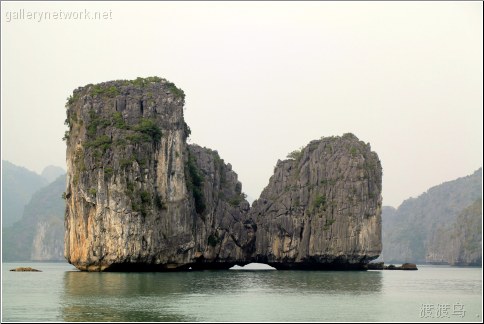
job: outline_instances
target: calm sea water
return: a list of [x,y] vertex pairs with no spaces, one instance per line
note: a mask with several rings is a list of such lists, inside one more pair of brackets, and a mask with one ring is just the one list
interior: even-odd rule
[[[2,321],[178,321],[379,321],[482,321],[482,268],[457,268],[442,266],[420,266],[418,271],[368,271],[364,272],[240,270],[169,273],[86,273],[77,271],[71,265],[58,263],[2,263]],[[44,272],[11,272],[7,270],[20,266],[32,266]]]

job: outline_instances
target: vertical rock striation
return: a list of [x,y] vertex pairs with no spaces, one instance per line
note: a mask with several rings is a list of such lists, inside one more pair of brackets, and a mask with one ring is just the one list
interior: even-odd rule
[[[233,206],[225,202],[241,191],[241,187],[234,172],[225,166],[216,153],[199,147],[188,147],[186,139],[190,131],[183,118],[184,93],[173,84],[163,79],[154,77],[130,81],[114,81],[82,87],[74,91],[67,104],[67,122],[69,129],[65,137],[67,144],[67,167],[65,255],[68,261],[80,269],[90,271],[151,269],[155,270],[184,269],[198,262],[207,264],[207,260],[222,264],[226,261],[233,262],[244,259],[236,235],[229,234],[232,225],[239,220],[249,205],[242,199],[239,204]],[[223,220],[221,215],[231,215],[233,220]],[[221,244],[227,246],[221,252]]]
[[[66,134],[67,148],[66,230],[65,253],[67,260],[81,270],[104,270],[110,267],[135,264],[180,263],[180,256],[169,250],[169,245],[175,242],[181,245],[189,244],[189,236],[181,229],[191,222],[188,199],[184,182],[184,164],[182,159],[186,135],[186,127],[183,121],[183,94],[178,95],[175,86],[157,79],[139,79],[138,82],[116,81],[86,86],[75,90],[68,103],[67,121],[70,131]],[[171,235],[165,236],[166,227],[171,229]]]
[[197,262],[191,266],[195,268],[226,268],[238,264],[245,264],[253,250],[253,245],[255,241],[255,225],[247,217],[250,206],[242,192],[242,185],[238,180],[237,175],[232,169],[230,164],[225,164],[217,152],[195,145],[190,145],[187,167],[188,171],[188,187],[192,193],[196,212],[199,217],[195,217],[194,232]]
[[272,177],[258,200],[254,202],[250,215],[254,219],[258,229],[256,240],[255,260],[266,263],[279,269],[318,269],[335,268],[350,269],[357,268],[378,257],[381,251],[381,195],[382,169],[377,154],[372,152],[370,146],[360,141],[353,134],[346,134],[341,137],[331,137],[311,142],[307,147],[291,154],[292,159],[278,162]]
[[65,136],[67,147],[67,175],[65,229],[65,258],[81,270],[96,271],[221,269],[256,261],[266,262],[279,268],[357,268],[379,255],[381,248],[380,228],[381,186],[381,168],[378,156],[352,134],[312,142],[291,160],[279,162],[268,186],[251,209],[242,191],[242,186],[230,164],[225,164],[216,151],[186,143],[190,130],[183,118],[184,93],[173,84],[161,78],[151,77],[127,81],[114,81],[77,88],[68,100],[66,124],[70,127]]

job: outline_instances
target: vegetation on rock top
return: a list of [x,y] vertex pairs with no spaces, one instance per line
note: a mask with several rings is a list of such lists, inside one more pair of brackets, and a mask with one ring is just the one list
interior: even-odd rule
[[95,84],[89,84],[83,87],[77,89],[67,98],[66,107],[68,107],[78,101],[80,97],[82,89],[89,89],[88,94],[95,97],[105,96],[109,98],[114,98],[122,94],[124,89],[128,87],[134,87],[138,89],[142,89],[155,84],[160,84],[164,87],[178,99],[184,99],[185,95],[184,91],[176,86],[175,84],[161,77],[154,76],[144,78],[140,77],[133,80],[117,80]]

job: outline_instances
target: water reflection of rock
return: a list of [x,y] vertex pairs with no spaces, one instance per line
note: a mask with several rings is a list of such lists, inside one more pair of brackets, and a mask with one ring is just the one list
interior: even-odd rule
[[62,304],[63,321],[82,321],[86,322],[107,321],[115,321],[119,322],[130,321],[146,322],[151,321],[167,322],[182,321],[193,321],[193,318],[188,318],[182,314],[175,313],[177,298],[184,289],[180,285],[183,281],[166,280],[155,273],[91,273],[74,271],[64,273],[64,296]]
[[371,295],[382,291],[382,272],[302,271],[204,271],[200,272],[152,273],[104,273],[66,272],[64,276],[63,321],[195,321],[204,320],[202,313],[206,312],[207,303],[216,299],[244,300],[244,296],[253,293],[262,293],[267,296],[284,294],[299,295],[327,295],[338,294]]
[[[267,289],[273,289],[280,292],[281,290],[291,292],[297,291],[297,293],[309,294],[314,293],[320,294],[323,293],[339,293],[346,292],[354,294],[370,294],[380,292],[382,288],[382,274],[378,272],[357,272],[351,271],[347,272],[341,271],[279,271],[270,273],[260,272],[259,280],[256,280],[258,286]],[[248,280],[253,280],[253,278],[248,278]]]

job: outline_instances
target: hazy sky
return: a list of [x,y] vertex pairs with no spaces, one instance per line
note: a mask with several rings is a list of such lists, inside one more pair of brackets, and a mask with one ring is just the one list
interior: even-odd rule
[[[116,79],[130,79],[155,75],[169,79],[186,93],[185,118],[192,131],[191,142],[217,150],[225,161],[231,163],[248,195],[255,199],[267,184],[277,160],[314,139],[351,132],[378,152],[383,168],[383,204],[397,207],[404,199],[417,196],[432,186],[470,174],[482,165],[483,107],[483,2],[252,2],[210,3],[176,2],[116,3],[2,2],[1,21],[2,158],[40,173],[47,164],[65,167],[65,145],[63,141],[66,98],[79,86]],[[105,19],[92,19],[97,12]]]

